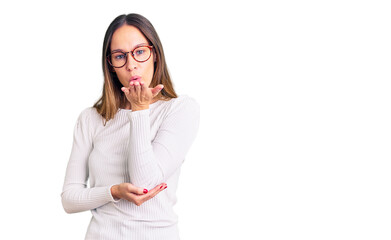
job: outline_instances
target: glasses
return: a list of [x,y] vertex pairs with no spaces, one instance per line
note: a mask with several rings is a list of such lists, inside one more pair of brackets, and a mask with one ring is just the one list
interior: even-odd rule
[[126,52],[121,51],[117,51],[113,52],[107,56],[108,63],[113,67],[116,68],[120,68],[124,66],[127,62],[127,55],[130,53],[134,60],[138,62],[144,62],[148,60],[151,57],[152,51],[153,46],[141,46],[136,48],[132,51]]

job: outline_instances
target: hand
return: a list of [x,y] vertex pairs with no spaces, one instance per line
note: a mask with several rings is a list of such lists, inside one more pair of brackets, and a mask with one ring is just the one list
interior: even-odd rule
[[128,88],[124,87],[120,88],[125,94],[126,97],[131,104],[132,111],[142,110],[144,109],[148,109],[150,104],[152,101],[159,93],[163,88],[164,86],[161,84],[157,85],[155,88],[151,88],[147,87],[143,81],[137,82],[139,81],[131,81]]
[[130,183],[120,183],[122,184],[112,186],[111,191],[113,197],[118,199],[124,199],[135,204],[139,206],[145,202],[156,196],[156,195],[162,191],[167,188],[167,184],[164,183],[157,186],[149,191],[145,189],[136,187]]

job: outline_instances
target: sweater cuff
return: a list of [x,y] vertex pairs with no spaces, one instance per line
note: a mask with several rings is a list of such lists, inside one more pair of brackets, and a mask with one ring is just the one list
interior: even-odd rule
[[135,111],[132,111],[128,112],[128,116],[130,120],[142,117],[143,116],[148,115],[149,117],[150,110],[149,108],[147,109]]

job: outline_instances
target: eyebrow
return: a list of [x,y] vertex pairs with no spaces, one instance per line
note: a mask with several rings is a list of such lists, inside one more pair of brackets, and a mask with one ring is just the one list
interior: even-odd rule
[[[142,43],[135,45],[132,49],[132,51],[138,47],[144,46],[148,46],[150,44],[146,43]],[[125,50],[121,49],[114,49],[116,50],[112,50],[111,53],[118,52],[126,52]]]

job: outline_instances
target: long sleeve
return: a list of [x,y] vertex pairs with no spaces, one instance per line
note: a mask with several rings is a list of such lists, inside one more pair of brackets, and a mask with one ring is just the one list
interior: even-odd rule
[[71,153],[66,172],[63,188],[61,195],[64,209],[67,213],[74,213],[94,209],[114,200],[110,191],[111,186],[87,188],[88,172],[88,159],[93,147],[91,125],[89,121],[91,109],[87,109],[81,113],[77,121],[74,129],[73,144]]
[[200,112],[198,103],[191,98],[188,98],[178,104],[173,106],[165,117],[153,141],[151,141],[150,122],[150,109],[131,112],[128,114],[130,122],[129,153],[128,164],[130,179],[134,185],[151,189],[157,185],[167,180],[181,165],[196,136],[199,125]]

